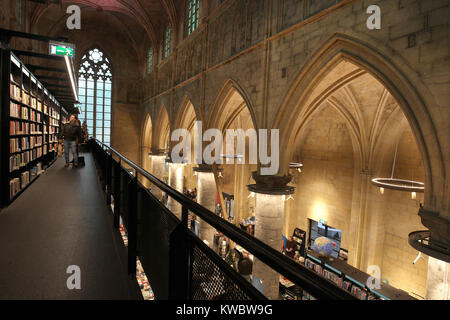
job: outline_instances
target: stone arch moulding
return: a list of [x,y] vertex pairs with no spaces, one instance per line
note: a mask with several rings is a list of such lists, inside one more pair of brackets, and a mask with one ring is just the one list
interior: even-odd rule
[[195,119],[197,120],[201,119],[199,112],[188,95],[186,93],[181,103],[179,108],[177,109],[177,113],[175,122],[174,129],[184,128],[185,129],[190,129],[184,127],[184,125],[187,119],[186,117],[187,115],[187,111],[189,111],[189,106],[192,106],[193,109],[195,114]]
[[153,129],[152,138],[152,147],[156,150],[164,149],[164,139],[168,129],[170,136],[170,121],[169,114],[165,105],[161,103],[159,110],[156,122],[152,128]]
[[239,94],[244,101],[247,106],[249,113],[250,113],[255,130],[258,130],[259,127],[252,103],[245,91],[236,81],[232,79],[228,79],[224,84],[220,90],[214,102],[212,109],[210,110],[207,122],[207,128],[214,128],[219,127],[220,119],[223,115],[224,108],[235,90]]
[[[325,108],[324,103],[327,102],[328,107],[333,108],[340,116],[344,120],[351,139],[354,155],[354,160],[359,170],[363,170],[366,162],[367,162],[367,148],[364,144],[364,138],[362,135],[363,127],[364,123],[358,122],[348,110],[338,101],[332,98],[333,93],[340,89],[341,87],[364,74],[366,73],[360,70],[357,70],[344,76],[324,90],[311,104],[310,112],[304,115],[302,123],[298,128],[298,131],[296,131],[292,140],[295,146],[301,146],[302,142],[295,144],[298,137],[302,139],[305,137],[305,133],[315,116]],[[290,160],[294,152],[293,148]]]
[[[147,148],[145,147],[151,148],[152,135],[152,131],[153,123],[150,114],[145,111],[144,112],[144,121],[142,122],[141,129],[141,147],[143,148]],[[149,139],[148,138],[150,135],[150,139]],[[149,141],[149,140],[150,140],[150,144]]]
[[[281,150],[290,150],[281,154],[280,164],[283,170],[287,170],[292,151],[287,147],[294,143],[296,133],[300,128],[297,120],[306,112],[304,104],[314,87],[321,79],[330,67],[342,60],[347,60],[367,71],[383,84],[399,104],[407,119],[417,141],[424,165],[426,187],[424,205],[426,209],[439,212],[444,207],[445,199],[445,185],[446,177],[442,153],[435,129],[423,98],[426,98],[428,106],[435,105],[435,101],[425,86],[420,84],[420,79],[410,70],[401,70],[390,62],[389,58],[378,50],[356,39],[340,34],[335,34],[322,45],[305,63],[286,95],[272,127],[280,129]],[[411,81],[404,74],[409,74],[417,85],[413,86]]]
[[151,150],[152,142],[152,133],[153,125],[152,121],[151,116],[148,112],[144,110],[142,113],[143,117],[143,121],[141,122],[141,126],[139,146],[140,146],[139,150],[140,154],[139,153],[139,158],[141,162],[141,167],[144,167],[145,161],[148,156],[148,154]]

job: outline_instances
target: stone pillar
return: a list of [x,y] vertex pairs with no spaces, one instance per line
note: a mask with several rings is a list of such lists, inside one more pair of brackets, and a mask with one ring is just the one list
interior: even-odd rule
[[[256,199],[255,216],[256,220],[255,229],[255,237],[270,246],[277,251],[281,251],[282,245],[282,236],[284,220],[284,216],[285,196],[294,193],[294,188],[286,185],[291,180],[291,176],[260,176],[253,172],[253,177],[257,184],[248,186],[249,191],[254,192]],[[279,274],[255,257],[253,264],[253,276],[258,278],[263,283],[263,293],[268,299],[277,300],[279,297]]]
[[[184,164],[178,163],[169,162],[169,185],[173,188],[182,193],[184,184]],[[182,208],[181,204],[174,200],[169,196],[168,199],[168,206],[169,210],[177,216],[181,221],[182,217]]]
[[[143,156],[142,164],[142,168],[148,172],[151,173],[151,163],[152,157],[150,153],[148,152],[146,152]],[[141,175],[137,175],[139,180],[146,189],[147,187],[147,189],[151,187],[151,184],[149,180]]]
[[[164,171],[165,159],[166,157],[162,154],[157,154],[153,153],[151,156],[151,171],[150,173],[156,177],[161,180],[163,179]],[[152,192],[155,197],[159,200],[161,200],[163,192],[157,187],[151,184]]]
[[[203,165],[198,165],[200,166],[193,169],[197,174],[197,201],[199,204],[213,212],[215,212],[215,206],[217,191],[214,175],[213,171],[211,166]],[[198,218],[199,224],[199,238],[204,241],[206,240],[208,245],[212,248],[214,247],[214,239],[215,229],[207,223],[200,218]]]
[[450,264],[445,262],[429,256],[428,259],[428,268],[426,296],[427,300],[450,300]]

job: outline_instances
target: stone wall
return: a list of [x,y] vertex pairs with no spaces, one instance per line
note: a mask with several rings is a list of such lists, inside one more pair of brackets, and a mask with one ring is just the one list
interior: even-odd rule
[[[149,90],[144,92],[144,103],[156,109],[163,103],[173,112],[170,117],[173,123],[183,98],[188,94],[197,112],[208,118],[222,87],[231,78],[245,95],[251,110],[255,115],[258,127],[270,127],[291,128],[286,123],[291,116],[302,90],[294,90],[301,77],[301,73],[320,53],[327,43],[333,45],[333,39],[348,39],[354,47],[352,54],[361,56],[356,59],[370,59],[361,51],[370,50],[381,60],[377,63],[392,64],[396,72],[405,76],[405,82],[410,81],[422,101],[422,106],[413,105],[411,100],[401,105],[418,137],[419,148],[424,155],[427,183],[433,183],[434,194],[426,195],[425,206],[442,211],[442,215],[448,215],[446,196],[444,192],[448,180],[444,175],[444,166],[448,166],[448,141],[444,141],[445,134],[436,134],[436,132],[448,133],[448,113],[440,112],[448,106],[448,74],[443,67],[448,46],[446,29],[447,24],[442,15],[450,9],[447,1],[407,1],[387,0],[370,2],[380,6],[382,11],[382,29],[369,31],[366,26],[368,2],[362,1],[333,1],[225,1],[211,13],[191,36],[181,42],[166,60],[158,63],[148,81],[156,82],[155,91]],[[381,81],[389,81],[390,74],[383,74],[370,60],[374,71],[379,70]],[[408,89],[399,83],[397,88],[406,97]],[[396,98],[405,98],[396,94]],[[428,58],[433,51],[433,58]],[[416,42],[411,42],[415,36]]]
[[[287,172],[287,163],[293,159],[295,135],[302,127],[301,121],[309,98],[328,72],[341,61],[349,61],[375,77],[392,96],[394,102],[387,102],[386,113],[378,121],[385,123],[393,109],[388,105],[396,102],[406,117],[412,140],[405,144],[407,150],[417,146],[420,164],[399,163],[398,174],[409,178],[411,166],[416,167],[415,179],[426,183],[426,194],[412,201],[409,194],[387,192],[382,196],[369,182],[374,175],[389,172],[391,160],[381,159],[381,151],[397,133],[387,129],[380,145],[362,157],[348,158],[355,150],[332,153],[322,151],[331,158],[321,161],[320,156],[306,153],[304,158],[305,168],[297,186],[296,200],[287,202],[285,231],[290,233],[295,226],[307,228],[307,217],[318,218],[317,212],[329,212],[329,224],[344,231],[343,246],[350,248],[351,263],[364,270],[372,263],[381,267],[383,276],[392,284],[425,297],[427,269],[423,260],[412,266],[412,261],[417,253],[407,243],[408,232],[424,228],[417,214],[419,201],[428,209],[438,212],[443,219],[449,219],[449,183],[450,147],[448,127],[449,120],[449,72],[447,55],[449,51],[448,16],[450,4],[443,0],[423,1],[409,0],[347,1],[226,1],[214,8],[193,35],[181,42],[169,58],[156,67],[150,79],[161,85],[154,91],[144,91],[144,102],[153,112],[169,102],[171,124],[178,117],[179,107],[185,96],[189,96],[197,113],[206,121],[222,112],[217,106],[230,81],[246,102],[258,128],[281,128],[281,142],[282,172]],[[373,4],[379,5],[382,13],[382,29],[369,31],[366,26],[367,7]],[[369,88],[364,92],[355,91],[354,95],[363,107],[361,112],[371,113],[377,106],[363,99],[376,91]],[[360,131],[364,126],[368,137],[373,119],[355,120]],[[324,199],[324,203],[314,206],[312,202],[313,197]],[[320,188],[313,185],[321,178],[326,185]],[[331,121],[323,127],[329,129],[338,126]],[[395,120],[388,125],[396,128]],[[383,162],[382,171],[377,162]],[[339,137],[331,134],[333,140]]]

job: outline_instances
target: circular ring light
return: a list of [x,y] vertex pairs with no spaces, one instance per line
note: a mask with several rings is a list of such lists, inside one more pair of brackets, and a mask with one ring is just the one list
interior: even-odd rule
[[399,191],[414,192],[424,193],[424,183],[415,181],[399,179],[391,178],[374,178],[371,183],[376,186],[382,188],[395,190]]

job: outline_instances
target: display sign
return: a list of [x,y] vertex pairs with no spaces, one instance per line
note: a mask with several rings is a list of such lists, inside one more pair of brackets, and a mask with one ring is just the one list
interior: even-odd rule
[[50,42],[49,47],[49,51],[51,55],[62,56],[74,57],[75,47],[73,44],[66,43],[62,43]]

